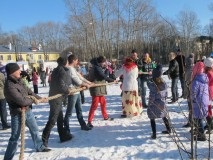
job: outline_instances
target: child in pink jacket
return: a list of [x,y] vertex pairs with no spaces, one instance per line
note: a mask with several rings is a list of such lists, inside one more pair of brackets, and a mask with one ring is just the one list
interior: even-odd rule
[[38,76],[37,72],[33,71],[32,78],[33,83],[34,93],[38,94]]

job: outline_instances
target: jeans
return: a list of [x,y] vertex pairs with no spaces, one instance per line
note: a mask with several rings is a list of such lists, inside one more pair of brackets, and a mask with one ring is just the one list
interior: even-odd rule
[[176,78],[172,78],[172,84],[171,88],[172,96],[172,101],[177,101],[178,99],[178,86],[177,88],[178,81],[178,77]]
[[146,93],[147,79],[141,78],[140,80],[141,94],[142,104],[145,108],[147,106],[146,99]]
[[80,92],[79,94],[69,95],[68,98],[68,103],[66,113],[64,119],[64,126],[66,130],[70,131],[69,126],[69,122],[70,118],[72,115],[73,108],[75,107],[76,111],[77,118],[81,126],[86,125],[86,124],[83,118],[82,112],[81,101],[81,97]]
[[[18,142],[17,142],[20,136],[21,128],[21,114],[16,114],[18,115],[11,115],[11,137],[10,137],[8,145],[5,153],[4,160],[9,160],[13,159],[14,156],[17,150],[18,144]],[[26,121],[26,125],[29,129],[34,145],[35,149],[38,151],[42,151],[45,147],[43,144],[43,143],[39,134],[38,127],[36,122],[35,117],[30,108],[26,111],[26,117],[25,115]]]
[[8,125],[7,120],[7,114],[6,103],[6,99],[0,99],[0,117],[1,115],[2,128],[6,127]]
[[63,123],[63,116],[62,103],[64,99],[62,97],[52,100],[49,101],[50,107],[50,109],[48,121],[43,131],[42,135],[42,139],[46,147],[47,145],[48,147],[48,142],[50,134],[50,133],[52,129],[55,125],[56,121],[57,123],[57,128],[59,135],[60,139],[67,135],[69,132],[67,133],[64,128]]

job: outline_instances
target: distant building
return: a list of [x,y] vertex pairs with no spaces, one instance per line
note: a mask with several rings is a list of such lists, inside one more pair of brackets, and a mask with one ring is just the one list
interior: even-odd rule
[[60,53],[58,52],[50,51],[46,51],[44,52],[41,47],[41,45],[40,45],[37,47],[16,45],[16,47],[10,44],[8,45],[0,45],[0,61],[4,64],[10,63],[13,62],[17,62],[17,63],[25,65],[28,64],[30,68],[36,67],[36,68],[44,66],[44,63],[47,62],[55,62],[60,55]]

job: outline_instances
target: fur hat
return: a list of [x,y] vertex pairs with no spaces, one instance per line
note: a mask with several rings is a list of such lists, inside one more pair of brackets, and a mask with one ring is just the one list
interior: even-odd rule
[[7,75],[9,75],[20,69],[19,65],[16,63],[8,63],[5,68]]
[[162,65],[158,64],[160,65],[157,65],[157,67],[153,69],[152,73],[152,77],[155,78],[157,78],[161,76],[162,74]]
[[99,63],[103,63],[106,62],[106,58],[103,56],[99,56],[97,59],[98,64]]
[[213,67],[213,58],[209,57],[205,59],[204,60],[204,65],[207,67]]

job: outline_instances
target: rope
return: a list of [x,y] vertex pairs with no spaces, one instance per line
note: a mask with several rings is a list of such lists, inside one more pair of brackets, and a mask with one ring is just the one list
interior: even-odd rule
[[[71,95],[77,92],[78,92],[88,89],[87,87],[80,87],[78,88],[70,89],[69,91],[69,95]],[[101,83],[92,85],[90,88],[104,86],[119,83],[117,82],[111,82],[109,83]],[[56,95],[48,97],[47,98],[48,100],[52,100],[60,97],[64,95],[65,94],[56,94]],[[32,100],[33,98],[34,103],[36,104],[40,103],[38,99],[37,99],[33,96],[29,96]]]
[[23,160],[24,159],[24,155],[25,141],[25,108],[23,107],[21,111],[21,146],[20,151],[19,160]]
[[[24,154],[25,138],[25,109],[22,109],[21,120],[21,146],[19,160],[23,160],[24,158]],[[70,89],[69,94],[72,94],[80,91],[85,90],[88,88],[86,87],[79,87],[81,88]],[[115,84],[118,82],[112,82],[110,83],[105,83],[95,84],[92,86],[90,87],[96,87],[108,85]],[[56,95],[48,97],[47,99],[50,100],[52,100],[60,97],[64,95],[62,94],[56,94]],[[33,99],[34,103],[37,104],[41,102],[33,96],[27,96],[32,99]]]

